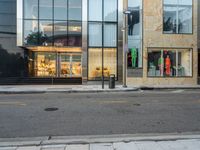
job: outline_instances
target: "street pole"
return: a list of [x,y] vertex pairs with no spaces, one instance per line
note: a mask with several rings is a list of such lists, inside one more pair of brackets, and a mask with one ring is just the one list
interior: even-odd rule
[[125,11],[123,12],[124,16],[124,21],[123,36],[123,87],[126,88],[127,88],[126,82],[127,72],[127,54],[128,48],[127,33],[128,26],[127,23],[127,15],[130,14],[130,11]]

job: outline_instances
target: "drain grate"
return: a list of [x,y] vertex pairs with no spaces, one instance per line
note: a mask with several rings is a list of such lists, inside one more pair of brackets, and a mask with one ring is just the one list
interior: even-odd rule
[[50,107],[52,108],[46,108],[43,110],[48,111],[57,111],[59,109],[55,107]]
[[137,104],[132,104],[135,106],[141,106],[141,104],[135,103]]

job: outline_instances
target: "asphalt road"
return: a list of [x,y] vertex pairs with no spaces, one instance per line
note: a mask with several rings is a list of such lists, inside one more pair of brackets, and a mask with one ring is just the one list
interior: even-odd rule
[[[120,134],[151,133],[197,132],[200,132],[200,91],[189,91],[177,90],[175,91],[158,91],[115,93],[103,93],[83,94],[73,93],[69,94],[62,93],[40,94],[32,94],[0,95],[0,138],[23,137],[48,136],[58,136],[81,135],[97,135]],[[59,108],[55,111],[45,111],[46,108]]]

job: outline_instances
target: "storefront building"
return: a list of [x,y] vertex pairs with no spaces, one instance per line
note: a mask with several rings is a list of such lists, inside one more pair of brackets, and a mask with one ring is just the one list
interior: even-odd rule
[[[197,68],[198,64],[197,37],[197,0],[137,0],[140,6],[136,5],[136,1],[132,0],[128,0],[127,4],[128,10],[131,10],[131,15],[129,15],[128,28],[128,45],[129,49],[128,58],[128,63],[127,84],[130,85],[177,85],[197,85]],[[138,16],[134,14],[139,14]]]
[[[197,49],[197,0],[17,0],[17,45],[23,49],[27,55],[27,59],[28,77],[48,78],[52,77],[56,78],[81,79],[83,84],[89,81],[100,81],[103,75],[106,79],[113,73],[119,82],[123,82],[123,68],[124,64],[123,59],[125,50],[127,52],[126,81],[126,85],[158,85],[169,84],[167,85],[197,84],[197,64],[198,60]],[[128,10],[130,14],[123,14],[123,10]],[[124,40],[128,41],[123,45]]]

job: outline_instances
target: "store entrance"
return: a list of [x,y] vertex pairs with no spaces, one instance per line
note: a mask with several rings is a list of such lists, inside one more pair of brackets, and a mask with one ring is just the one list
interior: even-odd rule
[[62,77],[82,77],[82,75],[81,54],[79,53],[60,53],[59,56],[59,75],[57,76]]

